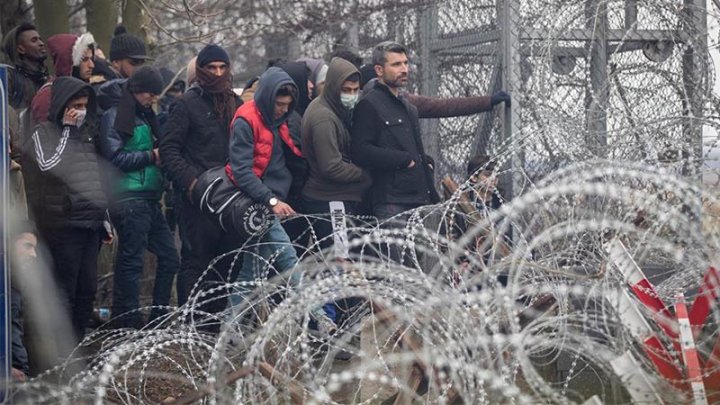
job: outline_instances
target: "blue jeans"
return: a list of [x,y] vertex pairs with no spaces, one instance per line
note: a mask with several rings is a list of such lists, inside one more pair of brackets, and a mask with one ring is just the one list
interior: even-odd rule
[[[234,282],[250,282],[289,271],[293,272],[289,276],[289,283],[292,288],[301,284],[302,275],[294,268],[298,261],[297,255],[288,235],[276,218],[267,231],[259,238],[255,238],[247,243],[250,247],[248,252],[243,253],[241,268]],[[252,292],[253,286],[241,285],[235,288],[229,299],[229,305],[232,309],[242,304],[247,296]],[[316,314],[322,312],[322,308],[317,308],[310,312]]]
[[[168,306],[175,275],[179,267],[179,260],[173,237],[158,201],[137,199],[118,202],[111,210],[111,217],[117,231],[119,240],[114,273],[112,316],[114,317],[139,308],[139,282],[143,272],[145,251],[149,251],[157,256],[157,266],[153,294],[153,306]],[[119,318],[116,327],[140,327],[143,323],[141,314],[137,311]],[[165,311],[153,309],[150,315],[150,321],[161,315]]]
[[[276,218],[267,231],[259,238],[254,238],[248,243],[249,249],[242,254],[242,264],[235,282],[250,282],[273,275],[268,272],[280,274],[295,267],[298,261],[295,250],[287,234]],[[239,286],[230,297],[230,305],[235,306],[241,304],[246,296],[251,292],[252,286]],[[299,284],[300,274],[292,274],[291,279],[291,284],[295,285]]]

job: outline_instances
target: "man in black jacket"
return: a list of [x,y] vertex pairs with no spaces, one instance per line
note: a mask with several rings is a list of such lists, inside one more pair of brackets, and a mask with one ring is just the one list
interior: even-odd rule
[[[114,196],[110,212],[119,237],[118,251],[114,268],[112,317],[126,314],[116,320],[116,326],[140,328],[145,324],[139,311],[139,283],[143,270],[145,251],[150,251],[158,258],[154,282],[152,308],[149,319],[153,321],[163,314],[169,302],[173,283],[179,264],[177,253],[173,238],[159,202],[164,190],[164,179],[161,170],[158,150],[155,146],[160,133],[160,127],[156,116],[151,107],[153,102],[162,91],[163,82],[159,71],[149,66],[143,66],[136,70],[123,86],[122,93],[113,106],[106,110],[101,119],[101,150],[103,155],[117,170],[111,182]],[[104,85],[99,92],[98,99],[104,96]]]
[[439,202],[439,197],[434,185],[432,161],[424,152],[421,137],[417,109],[399,94],[400,89],[407,84],[409,66],[406,47],[396,43],[382,43],[373,50],[373,63],[378,79],[378,84],[365,93],[355,109],[352,136],[353,161],[370,171],[373,181],[371,189],[371,201],[373,214],[381,220],[390,218],[405,211],[424,205]]
[[[232,91],[232,80],[229,55],[218,45],[208,45],[199,52],[196,63],[196,81],[177,101],[168,117],[160,144],[160,155],[166,172],[174,182],[181,238],[183,242],[181,257],[181,266],[177,279],[178,300],[180,304],[184,303],[192,289],[202,276],[212,259],[237,247],[238,243],[233,236],[224,232],[220,226],[204,215],[191,201],[191,195],[200,174],[209,169],[224,165],[228,159],[229,125],[235,110],[242,102]],[[203,277],[203,284],[214,287],[214,282],[225,279],[226,275],[212,271]],[[222,310],[225,304],[218,299],[208,308],[212,313]]]
[[48,121],[38,124],[23,149],[29,160],[25,166],[28,203],[42,239],[46,242],[52,256],[54,273],[72,322],[76,337],[80,339],[84,336],[85,328],[92,312],[97,285],[97,258],[104,229],[103,222],[106,217],[107,199],[101,179],[101,169],[96,147],[97,133],[97,120],[95,116],[95,94],[90,85],[76,78],[67,76],[57,78],[52,85],[52,92]]
[[29,23],[23,23],[7,33],[3,41],[3,50],[12,66],[8,76],[9,88],[9,103],[13,108],[20,110],[29,107],[31,100],[39,89],[48,80],[48,72],[44,64],[47,54],[47,48],[36,27]]

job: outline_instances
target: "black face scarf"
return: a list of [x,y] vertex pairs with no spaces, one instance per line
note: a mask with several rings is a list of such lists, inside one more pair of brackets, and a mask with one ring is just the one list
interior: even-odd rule
[[161,135],[159,126],[156,115],[150,107],[146,108],[138,103],[126,83],[123,87],[123,93],[117,107],[117,113],[114,125],[115,130],[127,137],[132,137],[134,133],[136,115],[139,116],[147,122],[150,127],[153,134],[156,139]]
[[213,101],[215,113],[229,124],[229,122],[233,116],[237,107],[235,97],[235,95],[232,90],[232,76],[229,69],[221,76],[216,76],[209,72],[203,68],[196,69],[196,79],[201,88],[210,95]]

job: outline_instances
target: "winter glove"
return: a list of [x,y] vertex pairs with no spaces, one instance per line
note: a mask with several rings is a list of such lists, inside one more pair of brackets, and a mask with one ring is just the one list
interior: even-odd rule
[[502,102],[505,102],[507,106],[509,106],[511,101],[511,96],[507,93],[504,91],[498,91],[491,96],[491,105],[494,106]]

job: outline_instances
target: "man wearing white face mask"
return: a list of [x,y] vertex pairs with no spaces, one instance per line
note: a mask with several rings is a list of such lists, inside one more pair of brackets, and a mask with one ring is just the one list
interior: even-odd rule
[[[352,115],[359,98],[360,74],[353,64],[341,58],[335,57],[330,63],[326,78],[323,92],[310,103],[303,117],[301,128],[303,154],[309,166],[309,174],[301,193],[303,214],[327,214],[331,212],[330,205],[342,202],[346,215],[360,214],[360,204],[366,191],[370,186],[371,182],[369,173],[353,163],[350,158]],[[330,247],[334,243],[333,228],[329,219],[319,219],[313,223],[313,228],[322,249]],[[324,306],[325,314],[334,322],[338,322],[335,304],[329,303]],[[342,248],[336,248],[339,257],[343,257]],[[343,352],[340,358],[346,357]],[[337,235],[340,239],[345,235]]]
[[[323,94],[311,102],[303,117],[301,130],[302,138],[302,149],[309,166],[309,176],[302,191],[303,207],[306,213],[330,213],[329,202],[334,201],[343,201],[346,214],[357,214],[364,194],[371,184],[369,173],[352,162],[350,158],[350,138],[353,112],[359,98],[360,73],[350,62],[340,58],[333,58],[329,66]],[[315,230],[319,239],[325,239],[320,247],[326,247],[332,244],[331,238],[326,238],[333,231],[328,221],[318,221],[315,225]]]
[[54,274],[77,338],[81,339],[93,308],[97,284],[97,259],[100,243],[105,233],[103,224],[108,202],[102,183],[100,161],[97,152],[97,120],[95,116],[95,94],[90,85],[74,77],[64,76],[56,79],[52,84],[50,106],[46,122],[38,124],[24,146],[30,161],[22,166],[26,176],[26,190],[32,219],[36,222],[41,240],[46,243],[52,257]]

